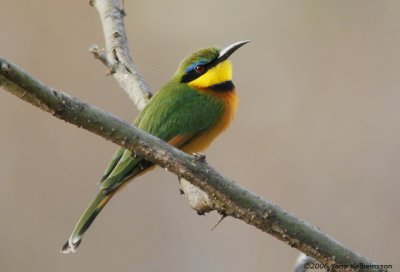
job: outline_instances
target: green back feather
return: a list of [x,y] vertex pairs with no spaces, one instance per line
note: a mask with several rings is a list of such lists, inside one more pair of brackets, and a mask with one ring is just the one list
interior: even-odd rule
[[[143,130],[167,142],[174,138],[177,135],[193,137],[213,126],[219,119],[223,110],[223,103],[211,95],[199,92],[190,87],[186,84],[179,82],[177,77],[165,86],[150,100],[148,104],[135,120],[134,124]],[[125,181],[132,177],[151,165],[147,161],[145,164],[141,158],[136,158],[128,151],[120,147],[116,152],[103,177],[100,188],[108,192],[112,191]]]

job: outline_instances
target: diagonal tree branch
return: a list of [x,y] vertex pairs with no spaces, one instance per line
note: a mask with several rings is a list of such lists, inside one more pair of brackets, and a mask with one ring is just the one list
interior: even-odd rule
[[[297,218],[276,205],[265,200],[240,186],[230,179],[220,174],[203,160],[190,156],[155,137],[139,129],[104,111],[45,85],[38,81],[15,65],[5,60],[0,58],[0,86],[24,100],[50,113],[56,117],[90,131],[121,146],[187,180],[207,193],[219,212],[239,219],[269,234],[312,257],[336,271],[378,271],[374,263],[351,250],[324,233],[319,229]],[[363,264],[362,269],[353,265]]]

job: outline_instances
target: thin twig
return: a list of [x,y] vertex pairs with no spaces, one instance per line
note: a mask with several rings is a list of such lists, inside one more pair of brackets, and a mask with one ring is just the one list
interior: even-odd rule
[[135,66],[130,53],[123,19],[125,12],[123,11],[122,4],[117,0],[93,0],[89,3],[95,7],[99,14],[102,24],[105,41],[105,54],[99,58],[109,69],[112,75],[117,81],[121,87],[128,95],[140,112],[143,109],[152,95],[152,92]]
[[49,87],[38,81],[12,63],[0,58],[0,85],[8,91],[26,101],[48,112],[58,118],[81,127],[115,143],[189,181],[194,185],[207,193],[218,212],[237,218],[268,233],[326,265],[340,268],[334,271],[379,271],[373,268],[357,270],[350,265],[356,264],[371,264],[371,261],[354,252],[324,233],[319,229],[305,222],[272,203],[265,200],[240,186],[232,180],[223,176],[205,162],[197,159],[173,147],[159,139],[133,126],[110,114],[59,91]]

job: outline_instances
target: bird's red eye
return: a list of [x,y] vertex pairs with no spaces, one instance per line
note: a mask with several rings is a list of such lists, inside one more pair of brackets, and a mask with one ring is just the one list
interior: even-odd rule
[[196,66],[195,66],[194,70],[197,72],[195,73],[202,74],[205,72],[205,67],[202,65],[198,65]]

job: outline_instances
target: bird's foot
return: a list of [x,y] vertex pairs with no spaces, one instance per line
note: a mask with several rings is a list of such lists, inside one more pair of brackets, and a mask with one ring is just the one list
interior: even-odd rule
[[206,155],[203,153],[193,153],[194,160],[195,159],[198,161],[205,162],[206,160]]

